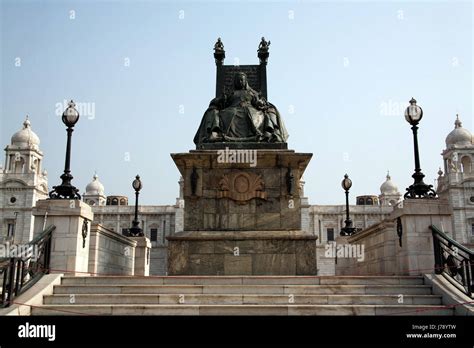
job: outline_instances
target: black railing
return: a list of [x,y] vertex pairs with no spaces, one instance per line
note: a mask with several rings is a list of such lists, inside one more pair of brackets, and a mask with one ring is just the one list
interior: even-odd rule
[[52,233],[55,229],[54,224],[46,229],[27,244],[12,244],[5,247],[6,253],[13,253],[12,257],[0,258],[0,281],[2,279],[0,299],[0,308],[10,306],[14,299],[32,286],[45,274],[49,273],[51,242]]
[[443,275],[454,285],[470,297],[473,298],[474,284],[474,252],[460,244],[432,225],[430,228],[432,230],[434,247],[435,265],[435,273]]

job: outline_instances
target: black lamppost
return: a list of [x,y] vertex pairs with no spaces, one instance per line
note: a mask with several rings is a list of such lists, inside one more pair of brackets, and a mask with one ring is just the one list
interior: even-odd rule
[[79,118],[79,114],[75,107],[75,103],[71,100],[68,105],[62,116],[62,122],[66,125],[67,137],[66,157],[65,162],[65,167],[64,172],[61,176],[62,182],[60,186],[54,186],[52,191],[48,194],[51,199],[81,199],[78,189],[71,184],[73,177],[70,173],[71,140],[74,125],[78,122]]
[[341,185],[345,191],[346,199],[346,216],[345,225],[341,230],[340,235],[343,236],[348,236],[354,234],[356,230],[357,229],[353,227],[353,223],[349,216],[349,190],[352,186],[352,182],[349,178],[347,174],[345,174],[343,179],[341,183]]
[[412,98],[409,103],[410,103],[405,112],[405,118],[410,125],[413,132],[414,146],[415,168],[415,172],[412,176],[414,183],[407,188],[407,192],[405,193],[404,198],[410,198],[408,199],[419,198],[436,198],[437,194],[434,190],[432,185],[428,185],[424,183],[423,179],[425,176],[421,171],[420,164],[417,133],[419,126],[418,128],[418,124],[421,120],[423,115],[423,110],[416,104],[416,100]]
[[136,197],[135,204],[135,214],[134,219],[132,222],[132,226],[129,230],[130,237],[131,236],[144,236],[142,229],[139,227],[138,214],[138,200],[139,192],[142,188],[142,183],[138,174],[135,179],[132,183],[132,187],[134,188]]

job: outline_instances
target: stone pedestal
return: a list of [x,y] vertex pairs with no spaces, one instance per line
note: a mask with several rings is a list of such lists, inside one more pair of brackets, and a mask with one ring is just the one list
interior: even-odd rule
[[402,225],[402,246],[397,246],[396,251],[396,258],[398,262],[398,270],[399,274],[414,275],[418,275],[426,273],[434,273],[434,257],[432,233],[428,226],[434,225],[449,235],[452,235],[452,230],[451,211],[447,200],[435,199],[405,199],[402,208],[395,209],[389,218],[395,221],[400,218]]
[[185,232],[178,235],[169,237],[169,260],[168,274],[173,275],[187,275],[191,274],[208,275],[316,275],[316,236],[307,235],[299,231],[241,231],[237,232],[221,231],[196,232]]
[[341,246],[351,248],[363,248],[363,259],[359,260],[353,257],[338,260],[336,267],[336,275],[381,275],[385,276],[400,275],[407,275],[418,276],[424,274],[434,273],[435,265],[432,232],[429,226],[434,225],[448,234],[452,235],[451,213],[447,200],[437,199],[406,199],[403,203],[403,207],[395,209],[388,218],[348,237],[344,240],[339,237],[337,241]]
[[36,205],[33,209],[32,213],[35,218],[34,229],[34,235],[40,233],[44,230],[44,226],[55,225],[56,227],[52,235],[52,245],[50,263],[51,273],[66,273],[74,275],[88,275],[89,248],[90,238],[90,228],[93,218],[93,214],[90,206],[79,200],[57,199],[38,200]]
[[167,238],[169,242],[168,261],[168,274],[207,275],[297,275],[316,275],[316,237],[308,231],[302,229],[300,179],[313,154],[299,153],[284,149],[253,148],[240,143],[238,147],[207,150],[195,150],[185,153],[171,154],[184,180],[184,231]]
[[151,244],[150,240],[146,237],[128,237],[131,239],[136,241],[137,243],[135,250],[134,275],[137,276],[149,276],[150,272],[150,262]]

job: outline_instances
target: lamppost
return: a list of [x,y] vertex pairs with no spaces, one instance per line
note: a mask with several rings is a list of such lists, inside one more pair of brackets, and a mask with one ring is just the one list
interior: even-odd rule
[[352,182],[349,178],[347,174],[345,174],[343,179],[341,183],[341,185],[345,191],[346,199],[346,216],[345,225],[341,230],[340,235],[343,236],[348,236],[354,234],[356,230],[357,229],[353,227],[353,223],[349,216],[349,190],[352,186]]
[[66,157],[65,162],[65,167],[64,172],[61,176],[62,182],[60,186],[54,186],[52,191],[48,194],[51,199],[81,199],[78,189],[71,184],[73,177],[70,173],[71,140],[74,125],[78,122],[79,118],[79,113],[75,108],[75,104],[72,99],[68,104],[68,106],[62,115],[62,122],[66,125],[67,137]]
[[418,131],[418,124],[421,120],[423,116],[423,109],[416,104],[416,100],[412,98],[409,103],[410,103],[405,112],[405,118],[410,125],[413,132],[415,165],[415,172],[412,176],[414,183],[407,188],[407,192],[404,194],[404,198],[412,199],[417,198],[436,198],[437,194],[434,190],[432,185],[428,185],[424,183],[423,178],[426,176],[421,172],[419,155],[417,131]]
[[132,222],[132,226],[129,230],[130,237],[131,236],[144,236],[142,229],[139,227],[138,214],[138,200],[139,192],[142,188],[142,183],[138,174],[135,179],[132,183],[132,187],[134,188],[136,197],[135,204],[135,214],[134,219]]

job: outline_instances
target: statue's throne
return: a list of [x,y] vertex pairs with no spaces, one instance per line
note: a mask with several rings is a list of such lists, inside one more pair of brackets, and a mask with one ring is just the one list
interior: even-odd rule
[[254,90],[260,93],[264,98],[268,100],[267,95],[267,83],[266,68],[269,55],[268,48],[263,50],[259,48],[258,55],[260,61],[260,65],[224,65],[225,53],[223,49],[219,50],[215,50],[214,56],[217,68],[216,75],[216,97],[221,97],[225,91],[229,92],[233,90],[233,85],[234,75],[237,73],[242,72],[246,74],[248,83]]

